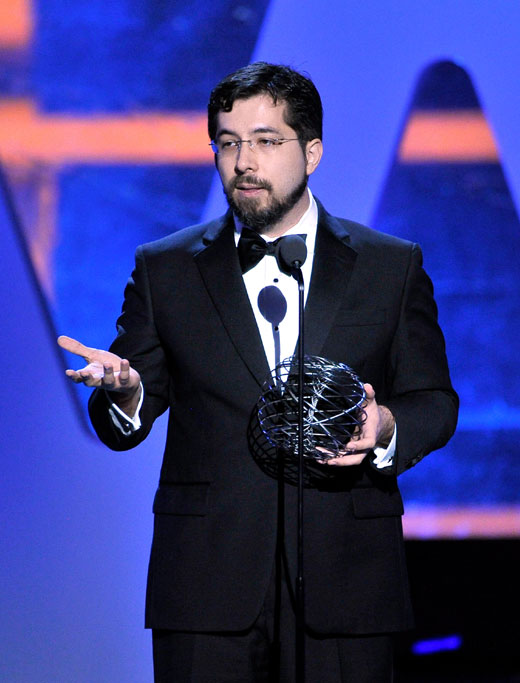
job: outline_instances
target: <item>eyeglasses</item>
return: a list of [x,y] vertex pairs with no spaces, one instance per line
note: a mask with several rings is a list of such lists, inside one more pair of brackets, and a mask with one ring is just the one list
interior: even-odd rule
[[270,154],[275,150],[285,143],[291,141],[299,141],[299,138],[293,138],[289,139],[283,138],[261,137],[257,137],[249,140],[230,140],[226,139],[217,141],[212,140],[209,144],[211,146],[214,153],[223,156],[233,156],[240,152],[243,143],[247,143],[250,149],[264,154]]

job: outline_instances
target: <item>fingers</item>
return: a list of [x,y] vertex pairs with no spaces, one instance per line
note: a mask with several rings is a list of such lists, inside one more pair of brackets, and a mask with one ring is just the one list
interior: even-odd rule
[[[114,370],[114,368],[110,363],[106,362],[103,365],[103,374],[101,378],[101,384],[106,390],[111,391],[125,392],[127,391],[131,392],[139,382],[132,381],[130,362],[126,359],[122,359],[118,370]],[[134,370],[134,375],[136,374]]]
[[91,354],[94,349],[86,346],[79,341],[65,335],[60,335],[57,340],[58,345],[65,350],[70,352],[76,355],[82,356],[84,359],[88,360]]
[[100,386],[103,375],[96,366],[90,365],[78,371],[70,369],[66,370],[66,375],[74,382],[78,384],[83,383],[87,386],[93,387]]
[[120,362],[119,381],[121,388],[124,388],[128,386],[130,382],[130,364],[128,360],[124,359]]
[[345,450],[340,451],[336,454],[329,451],[322,451],[331,457],[322,460],[320,459],[316,460],[321,464],[332,466],[352,466],[361,464],[368,453],[368,451],[361,452],[357,452]]
[[116,380],[114,372],[113,366],[107,363],[103,364],[103,374],[101,379],[101,383],[104,388],[109,391],[114,390],[116,386]]
[[130,394],[136,391],[140,383],[140,376],[132,369],[128,360],[122,359],[120,365],[115,367],[112,363],[105,361],[102,365],[99,361],[94,362],[79,370],[74,370],[70,369],[66,370],[66,375],[74,382],[78,384],[82,383],[86,386],[91,387],[102,387],[108,391],[126,393]]
[[360,452],[366,452],[372,449],[376,446],[377,438],[377,422],[372,419],[368,416],[364,423],[361,426],[361,430],[354,432],[348,442],[345,443],[343,449],[341,449],[342,454],[350,454]]
[[118,391],[119,385],[113,366],[107,363],[100,367],[90,365],[78,371],[70,370],[66,370],[66,375],[72,379],[75,383],[82,383],[89,387],[103,387],[109,391]]
[[362,451],[355,448],[349,448],[345,447],[335,452],[326,449],[318,446],[316,449],[329,457],[316,460],[321,464],[333,466],[346,466],[359,465],[367,455],[369,451],[367,450]]
[[361,451],[367,451],[374,448],[376,445],[376,435],[374,430],[368,430],[358,437],[360,438],[352,439],[344,445],[344,454],[354,453]]
[[368,453],[366,452],[359,453],[349,454],[342,456],[338,456],[325,461],[325,464],[331,466],[349,466],[358,465],[362,463]]

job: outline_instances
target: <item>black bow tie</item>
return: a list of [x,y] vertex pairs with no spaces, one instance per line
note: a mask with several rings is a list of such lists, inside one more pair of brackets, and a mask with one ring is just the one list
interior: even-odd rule
[[[284,236],[278,238],[271,242],[267,242],[255,231],[245,226],[242,229],[239,241],[237,246],[240,265],[243,274],[249,271],[260,262],[265,255],[276,256],[277,250],[277,246]],[[300,235],[304,240],[307,235]]]

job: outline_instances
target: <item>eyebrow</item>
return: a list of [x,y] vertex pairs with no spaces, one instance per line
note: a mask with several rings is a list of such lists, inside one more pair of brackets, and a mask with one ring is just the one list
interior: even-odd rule
[[[252,132],[252,134],[267,133],[272,133],[280,135],[282,134],[280,130],[272,127],[266,126],[262,126],[255,128]],[[217,132],[217,138],[223,135],[228,135],[238,137],[238,134],[233,131],[227,129],[223,129]]]

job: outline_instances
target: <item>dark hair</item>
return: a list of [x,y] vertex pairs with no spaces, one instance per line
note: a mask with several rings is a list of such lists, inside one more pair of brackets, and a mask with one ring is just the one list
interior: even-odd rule
[[217,113],[231,111],[235,101],[239,99],[247,99],[256,95],[269,94],[272,98],[275,105],[279,102],[285,102],[287,106],[285,117],[286,123],[294,130],[302,143],[318,138],[322,140],[322,128],[323,110],[320,95],[311,80],[287,66],[260,62],[256,62],[238,70],[224,78],[212,91],[208,105],[208,130],[210,139],[214,140],[217,132]]

